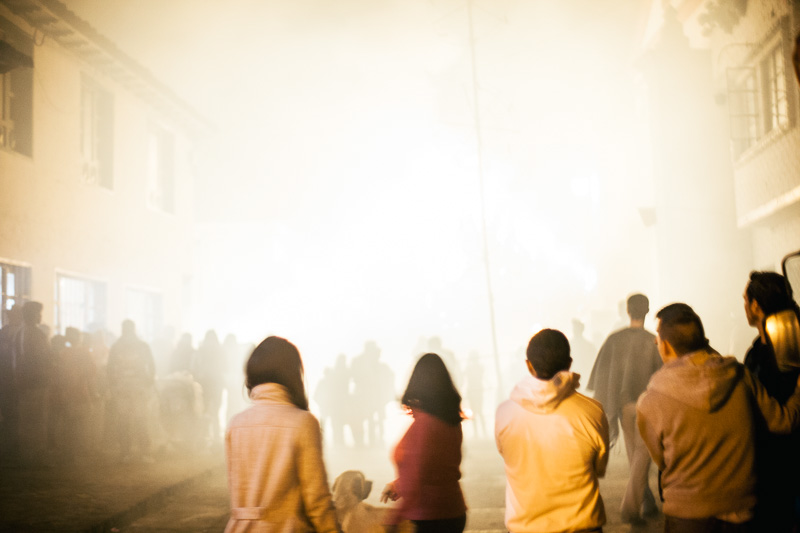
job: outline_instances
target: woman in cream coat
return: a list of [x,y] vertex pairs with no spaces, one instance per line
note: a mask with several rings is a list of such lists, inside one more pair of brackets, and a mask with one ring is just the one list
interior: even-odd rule
[[308,401],[304,390],[302,361],[297,348],[285,339],[273,336],[266,339],[255,349],[246,364],[246,385],[254,405],[232,418],[226,433],[226,452],[228,479],[231,498],[231,516],[225,532],[299,532],[340,533],[323,462],[320,426],[317,420],[308,410]]

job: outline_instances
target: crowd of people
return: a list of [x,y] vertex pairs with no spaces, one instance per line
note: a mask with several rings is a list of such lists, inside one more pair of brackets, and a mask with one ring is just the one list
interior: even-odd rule
[[[610,449],[621,433],[630,465],[630,477],[620,509],[623,522],[640,525],[663,513],[666,532],[748,532],[791,533],[800,527],[797,443],[800,436],[800,312],[785,277],[773,272],[751,272],[744,294],[745,315],[758,334],[742,365],[734,356],[723,356],[712,347],[697,313],[686,303],[672,303],[658,310],[655,335],[643,327],[651,304],[643,293],[627,298],[629,324],[608,336],[596,356],[587,386],[593,397],[578,391],[580,375],[573,372],[570,341],[557,329],[542,329],[529,340],[520,379],[495,413],[495,442],[506,468],[505,524],[510,532],[602,532],[607,517],[598,481],[606,472]],[[283,338],[268,337],[255,349],[246,366],[246,383],[254,405],[233,418],[225,436],[232,509],[227,531],[245,531],[271,521],[271,530],[341,532],[326,477],[320,423],[308,411],[302,359],[296,347]],[[387,531],[398,531],[410,521],[418,532],[463,532],[468,509],[459,483],[465,413],[457,385],[443,357],[430,351],[418,358],[400,402],[414,419],[391,453],[397,476],[381,493],[382,502],[395,502],[382,527]],[[372,361],[368,376],[380,384],[379,350],[369,342],[362,356]],[[325,378],[334,379],[337,371],[348,379],[343,355]],[[649,486],[651,464],[659,469],[657,492]],[[316,389],[324,404],[325,380]],[[380,410],[384,401],[376,394],[372,400]]]
[[[571,371],[570,345],[565,336],[556,330],[542,330],[531,339],[526,353],[529,376],[515,386],[510,399],[497,408],[495,441],[505,463],[507,479],[506,524],[510,532],[559,531],[601,532],[607,516],[597,481],[605,474],[610,446],[622,435],[631,471],[619,511],[623,522],[643,527],[650,518],[663,514],[665,532],[708,533],[792,533],[800,529],[800,486],[797,481],[800,428],[800,313],[787,280],[777,272],[751,272],[744,294],[744,315],[758,334],[742,363],[733,356],[724,356],[712,347],[697,313],[686,303],[667,304],[656,313],[657,326],[655,335],[643,328],[650,301],[642,294],[631,295],[627,301],[628,326],[611,333],[597,353],[587,387],[593,397],[577,392],[578,376]],[[658,468],[658,492],[649,486],[651,464]]]
[[0,331],[0,463],[13,466],[37,466],[60,463],[91,463],[99,454],[125,462],[152,462],[160,454],[189,451],[196,452],[222,446],[222,422],[245,406],[242,367],[246,349],[230,334],[222,344],[212,329],[195,350],[190,334],[184,334],[175,346],[163,339],[150,345],[139,337],[133,320],[122,321],[120,337],[107,342],[107,333],[101,330],[89,334],[71,326],[51,337],[42,322],[42,303],[29,301],[7,310],[5,324]]
[[[226,532],[259,530],[341,532],[327,479],[323,458],[323,440],[319,422],[309,411],[309,403],[305,390],[303,361],[297,348],[285,339],[271,335],[258,345],[245,366],[246,383],[253,405],[233,418],[226,431],[225,447],[231,499],[231,513]],[[393,532],[402,521],[413,521],[418,532],[462,532],[466,522],[466,506],[459,482],[462,438],[462,421],[461,398],[442,359],[437,354],[427,353],[417,362],[401,400],[415,419],[394,450],[393,459],[399,476],[383,490],[382,499],[401,502],[386,520],[386,529]],[[367,343],[369,358],[374,362],[379,358],[372,343]]]
[[[381,360],[378,344],[370,340],[351,362],[342,354],[317,383],[314,392],[320,418],[310,414],[302,359],[296,347],[285,339],[270,336],[253,349],[244,348],[230,334],[223,342],[210,330],[196,349],[187,333],[176,344],[154,343],[163,355],[154,358],[153,348],[138,337],[133,321],[123,320],[119,337],[107,345],[104,334],[88,334],[71,327],[51,338],[41,324],[43,304],[31,300],[8,311],[6,324],[0,331],[0,460],[27,465],[49,458],[71,463],[96,450],[118,454],[121,461],[153,461],[154,442],[196,450],[222,444],[223,427],[232,508],[228,531],[243,531],[263,521],[276,522],[287,530],[340,531],[323,463],[323,434],[329,426],[334,445],[344,445],[344,427],[349,427],[356,447],[382,445],[386,403],[397,400],[414,419],[390,455],[398,476],[383,489],[382,500],[396,502],[383,525],[391,532],[412,521],[417,531],[460,532],[465,528],[467,508],[459,482],[464,420],[468,417],[459,388],[482,390],[482,371],[474,353],[462,372],[455,357],[433,337],[426,347],[439,349],[418,357],[403,394],[396,398],[394,372]],[[598,481],[605,473],[611,446],[622,441],[631,468],[620,510],[622,521],[638,526],[663,513],[667,532],[796,532],[800,526],[800,456],[800,312],[786,279],[778,273],[752,271],[743,292],[744,316],[757,335],[743,362],[717,352],[706,337],[700,316],[686,303],[667,304],[656,313],[656,334],[644,329],[651,302],[643,293],[627,298],[628,325],[609,334],[596,355],[585,392],[579,391],[580,375],[572,370],[573,354],[569,339],[557,329],[543,329],[530,339],[511,394],[496,409],[494,439],[506,469],[505,523],[510,532],[566,531],[600,532],[607,519]],[[659,470],[657,491],[649,485],[651,464]]]
[[[325,442],[337,448],[348,446],[350,439],[356,448],[385,447],[386,406],[399,400],[396,390],[396,376],[391,367],[381,359],[381,349],[374,340],[367,340],[364,345],[363,350],[349,361],[345,354],[338,354],[333,365],[323,368],[323,374],[314,387],[312,399],[316,405]],[[486,419],[483,413],[485,384],[484,368],[476,351],[472,352],[462,368],[454,354],[442,346],[441,337],[432,336],[423,343],[424,348],[441,357],[454,383],[462,384],[469,410],[469,414],[474,424],[474,437],[487,438]]]
[[349,427],[355,447],[380,446],[384,445],[384,426],[386,405],[395,400],[395,374],[388,365],[380,359],[381,350],[375,341],[367,341],[362,352],[353,358],[349,365],[345,354],[339,354],[333,366],[325,369],[322,378],[318,381],[313,398],[319,408],[320,421],[323,427],[330,427],[334,445],[338,447],[345,446],[345,427]]
[[[170,327],[150,343],[142,340],[133,321],[123,320],[117,339],[104,329],[88,332],[67,326],[62,334],[51,335],[49,327],[42,322],[43,304],[30,300],[4,311],[4,325],[0,331],[0,464],[26,466],[82,462],[89,463],[99,454],[124,462],[151,462],[168,451],[200,451],[221,445],[225,422],[248,405],[243,367],[254,346],[241,345],[231,333],[222,342],[215,331],[210,329],[196,346],[190,333],[184,333],[175,341]],[[314,385],[313,399],[328,443],[336,447],[354,446],[360,448],[385,446],[386,405],[398,401],[393,369],[381,359],[381,351],[376,341],[365,341],[363,350],[349,361],[342,353]],[[431,337],[426,344],[440,351],[455,376],[462,375],[486,435],[482,409],[483,372],[475,355],[462,374],[452,352],[444,348],[439,337]]]

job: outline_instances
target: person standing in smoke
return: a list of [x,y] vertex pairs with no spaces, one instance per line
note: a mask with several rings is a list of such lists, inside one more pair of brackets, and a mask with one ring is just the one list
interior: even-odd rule
[[48,393],[47,424],[47,450],[55,453],[62,444],[57,436],[59,428],[63,427],[66,413],[66,404],[60,400],[60,387],[63,381],[63,377],[62,373],[63,367],[62,361],[63,353],[67,347],[67,340],[65,335],[56,334],[50,339],[51,367],[51,373],[56,378],[52,380]]
[[319,380],[314,390],[313,398],[317,405],[319,412],[318,418],[323,436],[323,442],[326,440],[325,435],[331,416],[333,394],[331,378],[332,376],[332,367],[325,367],[323,370],[323,375]]
[[81,336],[80,351],[88,355],[88,359],[93,369],[93,377],[90,385],[91,397],[91,401],[88,410],[88,417],[86,431],[86,439],[87,452],[93,453],[97,451],[101,440],[104,409],[102,400],[106,387],[107,389],[105,367],[100,368],[93,353],[94,334],[89,331],[82,331]]
[[314,395],[314,399],[320,409],[320,423],[324,433],[327,421],[330,421],[333,445],[337,447],[343,447],[345,443],[344,438],[344,427],[348,422],[353,406],[351,400],[349,388],[350,380],[350,373],[346,363],[346,354],[339,354],[334,365],[324,369],[323,376],[318,383]]
[[[755,510],[755,521],[758,531],[768,531],[772,533],[791,532],[799,525],[796,507],[800,493],[800,460],[796,451],[800,448],[800,431],[795,431],[790,435],[772,435],[763,423],[756,423],[757,504]],[[749,325],[757,329],[758,335],[744,358],[744,365],[763,386],[771,396],[783,404],[794,392],[800,373],[799,368],[780,368],[776,358],[775,347],[764,330],[767,317],[786,310],[797,312],[791,289],[782,275],[774,272],[762,272],[752,271],[743,295],[745,313]]]
[[40,328],[43,306],[40,302],[29,301],[22,306],[23,324],[16,333],[13,346],[13,361],[15,386],[18,402],[18,414],[19,448],[25,459],[31,462],[41,462],[46,445],[48,416],[48,400],[53,368],[52,356],[47,336]]
[[244,382],[242,354],[243,350],[234,334],[230,333],[225,338],[223,342],[223,348],[225,360],[225,377],[224,382],[227,396],[226,423],[231,419],[233,415],[244,409],[246,405],[244,395]]
[[194,376],[203,389],[204,412],[208,422],[212,444],[221,441],[220,411],[225,374],[225,353],[214,330],[209,330],[195,355],[195,362],[193,372]]
[[107,368],[111,398],[117,418],[117,434],[122,462],[127,462],[133,459],[131,450],[135,440],[141,460],[148,462],[152,460],[149,456],[150,441],[147,422],[147,406],[152,393],[155,377],[155,365],[149,345],[137,337],[134,321],[126,320],[122,322],[121,337],[110,347]]
[[643,524],[645,518],[658,513],[658,508],[649,486],[648,478],[651,459],[636,426],[636,402],[640,395],[644,392],[651,376],[663,365],[655,343],[655,335],[644,329],[644,321],[649,309],[649,300],[644,294],[634,294],[627,299],[627,311],[631,325],[611,334],[603,344],[597,356],[586,388],[595,393],[594,398],[600,401],[608,418],[610,440],[613,445],[618,435],[618,426],[621,425],[630,469],[630,475],[621,506],[621,518],[624,523]]
[[314,392],[314,399],[318,406],[320,423],[324,436],[329,423],[332,439],[332,444],[337,447],[344,447],[344,427],[352,409],[349,390],[350,375],[347,366],[345,354],[339,354],[334,365],[323,369],[323,376],[318,382]]
[[[394,399],[394,375],[390,368],[380,360],[380,349],[374,341],[366,341],[363,353],[354,358],[351,367],[352,378],[354,387],[353,396],[354,413],[357,413],[352,428],[356,446],[366,445],[377,446],[383,443],[383,425],[385,417],[385,405]],[[366,420],[367,432],[365,437],[363,433],[363,424]]]
[[91,333],[90,344],[90,353],[97,369],[97,384],[100,401],[99,409],[100,413],[95,430],[99,447],[105,449],[112,447],[116,444],[117,437],[116,433],[117,427],[116,408],[108,378],[108,370],[109,346],[106,339],[110,339],[112,335],[103,328],[99,328]]
[[331,422],[333,434],[333,441],[336,446],[343,447],[345,443],[344,436],[344,428],[347,424],[350,415],[349,412],[351,408],[351,400],[349,387],[350,383],[350,372],[348,368],[345,354],[338,354],[335,365],[331,370],[330,380],[331,384]]
[[21,305],[16,304],[9,310],[4,310],[6,317],[5,325],[0,330],[0,458],[15,457],[18,452],[18,401],[14,377],[13,342],[17,332],[22,325]]
[[96,368],[86,345],[81,342],[81,332],[77,328],[67,327],[65,333],[67,345],[61,353],[58,377],[54,389],[56,400],[62,407],[60,427],[55,428],[56,440],[63,446],[64,458],[67,462],[74,462],[80,452],[89,448],[89,426],[92,403],[97,394],[95,379],[96,375]]
[[190,333],[183,333],[170,357],[169,373],[182,372],[191,373],[195,352],[192,337]]
[[156,372],[159,377],[163,377],[169,373],[169,360],[174,350],[175,344],[175,329],[171,326],[164,326],[159,333],[153,340],[151,344],[151,348],[156,364]]
[[453,352],[443,347],[441,338],[437,336],[433,336],[428,339],[427,348],[428,352],[439,354],[446,365],[456,387],[460,388],[462,384],[462,377],[459,365]]
[[485,370],[480,361],[479,355],[476,351],[472,351],[469,356],[465,372],[465,397],[472,412],[473,434],[474,438],[486,438],[487,434],[485,417],[483,413],[484,387],[484,378]]
[[583,377],[587,376],[591,371],[596,350],[595,346],[584,337],[584,332],[585,326],[579,319],[575,318],[572,320],[573,334],[570,343],[573,362],[572,370]]

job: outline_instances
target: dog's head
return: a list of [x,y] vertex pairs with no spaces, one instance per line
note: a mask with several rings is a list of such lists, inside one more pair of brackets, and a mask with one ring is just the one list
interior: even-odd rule
[[344,472],[337,477],[334,482],[332,492],[333,501],[338,511],[345,511],[356,505],[368,497],[372,488],[372,481],[366,479],[363,473],[359,471],[350,470]]

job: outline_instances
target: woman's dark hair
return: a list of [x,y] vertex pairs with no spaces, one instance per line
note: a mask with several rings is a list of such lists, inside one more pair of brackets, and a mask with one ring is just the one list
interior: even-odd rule
[[245,384],[249,392],[258,385],[269,383],[275,383],[283,386],[288,390],[292,403],[300,409],[308,410],[308,400],[305,392],[303,376],[303,363],[298,350],[294,345],[285,339],[271,335],[265,339],[254,349],[245,366]]
[[794,309],[796,305],[792,295],[792,289],[783,276],[775,272],[763,271],[751,271],[745,292],[748,302],[755,300],[759,305],[766,316],[774,314],[787,309]]
[[442,359],[436,353],[426,353],[417,362],[412,373],[407,387],[400,402],[406,407],[421,410],[438,418],[451,425],[458,425],[463,419],[461,408],[461,398]]

